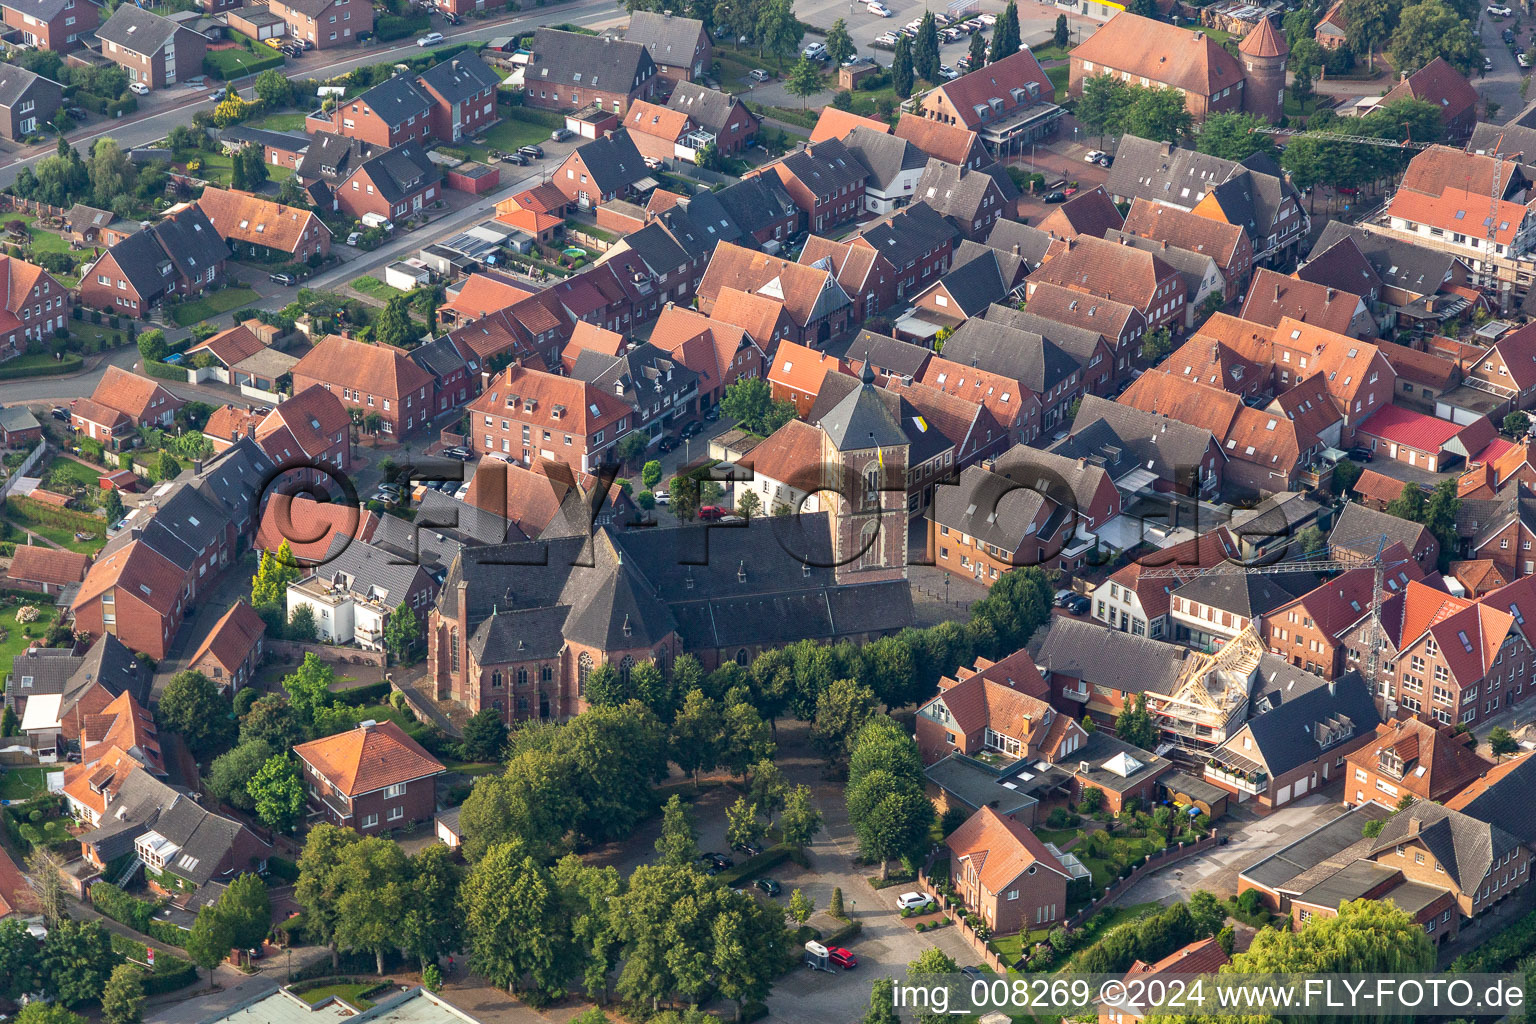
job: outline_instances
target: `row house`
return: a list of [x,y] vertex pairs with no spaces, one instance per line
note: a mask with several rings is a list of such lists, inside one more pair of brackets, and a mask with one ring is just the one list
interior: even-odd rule
[[[1038,333],[1014,327],[990,317],[966,320],[944,344],[945,361],[960,368],[937,370],[930,366],[926,372],[936,379],[939,373],[947,373],[947,382],[965,380],[964,367],[972,367],[994,377],[989,383],[996,388],[996,377],[1018,382],[1021,400],[1038,406],[1038,420],[1032,408],[1010,417],[1017,440],[1030,441],[1064,421],[1073,405],[1082,394],[1083,369],[1076,359]],[[970,377],[973,390],[984,376],[974,375]]]
[[240,255],[250,257],[281,256],[296,264],[306,262],[313,258],[322,259],[329,254],[332,238],[331,232],[314,212],[281,204],[250,193],[207,186],[196,203],[218,233],[234,246]]
[[662,350],[648,343],[638,343],[616,353],[594,349],[581,349],[567,370],[572,378],[621,401],[631,409],[633,429],[645,431],[652,440],[677,425],[696,408],[699,389],[699,375]]
[[[954,224],[964,238],[978,242],[987,238],[994,224],[1010,210],[1011,203],[997,177],[985,170],[969,170],[937,160],[928,160],[912,194]],[[1002,180],[1012,182],[1004,175]]]
[[0,257],[0,295],[4,296],[3,306],[0,310],[0,352],[7,358],[20,354],[29,348],[31,342],[53,339],[56,332],[67,328],[71,303],[71,292],[42,267],[11,256]]
[[431,67],[416,78],[417,85],[433,100],[428,116],[433,138],[450,143],[479,134],[498,120],[496,105],[500,76],[479,57],[470,53],[463,53]]
[[232,695],[242,687],[254,682],[255,674],[263,659],[266,624],[244,600],[237,600],[225,615],[218,620],[198,648],[194,651],[188,664],[190,669],[201,672],[221,690]]
[[1458,497],[1464,500],[1489,500],[1504,496],[1521,484],[1536,491],[1536,441],[1528,441],[1523,444],[1509,446],[1502,453],[1475,464],[1458,478]]
[[1334,557],[1374,558],[1384,546],[1399,542],[1427,572],[1433,572],[1438,564],[1440,545],[1434,534],[1424,525],[1397,517],[1359,503],[1349,502],[1340,508],[1328,537],[1328,546]]
[[1376,334],[1376,325],[1362,295],[1295,277],[1286,277],[1266,268],[1261,268],[1255,273],[1239,318],[1277,328],[1282,319],[1293,318],[1336,333],[1357,338],[1371,338]]
[[827,139],[786,155],[752,172],[748,177],[771,174],[776,176],[802,213],[804,227],[815,235],[859,216],[865,209],[865,189],[869,171],[839,139]]
[[1105,232],[1105,239],[1154,254],[1178,272],[1185,286],[1184,313],[1181,329],[1192,329],[1206,316],[1209,303],[1221,304],[1228,289],[1227,283],[1214,259],[1202,253],[1171,246],[1167,243],[1143,238],[1116,229]]
[[1085,235],[1092,238],[1105,238],[1112,231],[1122,230],[1125,219],[1101,185],[1078,193],[1053,208],[1041,219],[1037,228],[1056,239],[1074,238]]
[[659,75],[672,83],[685,83],[708,75],[711,67],[712,46],[709,34],[701,20],[673,15],[672,11],[656,12],[637,10],[632,12],[624,36],[626,41],[643,45],[657,65]]
[[712,316],[724,292],[730,288],[778,301],[793,325],[788,339],[801,344],[821,345],[850,328],[854,305],[831,270],[796,263],[723,242],[716,246],[698,288],[699,310]]
[[726,390],[738,380],[762,378],[768,359],[761,346],[741,327],[669,303],[660,313],[649,339],[650,344],[659,350],[667,353],[698,375],[697,389],[700,408],[705,409],[718,405]]
[[1374,738],[1345,756],[1350,774],[1346,778],[1344,802],[1352,806],[1374,801],[1395,810],[1405,797],[1444,803],[1497,766],[1477,753],[1476,741],[1446,724],[1429,723],[1415,717],[1378,723]]
[[100,5],[89,0],[7,0],[0,4],[0,16],[8,30],[20,32],[20,42],[37,49],[66,53],[81,46],[81,36],[94,32],[100,23]]
[[1491,347],[1481,350],[1463,369],[1463,383],[1503,401],[1500,410],[1530,409],[1536,403],[1536,325],[1526,324],[1501,336]]
[[592,35],[539,27],[534,34],[533,47],[523,74],[524,102],[532,108],[569,111],[593,104],[619,115],[627,114],[629,104],[637,100],[654,100],[659,93],[663,83],[657,63],[644,45],[615,38],[612,34]]
[[160,219],[111,246],[81,270],[80,302],[91,307],[148,319],[152,307],[165,299],[179,299],[196,295],[223,282],[225,264],[229,256],[229,246],[199,207],[190,204],[171,209]]
[[831,271],[852,305],[851,312],[852,320],[856,324],[895,305],[898,299],[897,290],[898,273],[893,263],[883,254],[867,247],[810,234],[804,242],[798,261],[802,265],[817,266]]
[[1230,299],[1243,292],[1254,261],[1253,244],[1241,226],[1203,216],[1179,208],[1137,197],[1126,214],[1123,229],[1126,233],[1206,255],[1215,261],[1228,290],[1223,297]]
[[383,346],[367,344],[329,334],[291,370],[295,394],[317,385],[337,396],[348,410],[356,410],[367,421],[376,416],[379,430],[386,435],[405,436],[427,426],[435,412],[434,382],[430,374],[401,352]]
[[372,6],[363,0],[271,0],[266,8],[284,22],[288,37],[309,44],[318,51],[354,44],[360,36],[371,35],[374,29],[374,12]]
[[1018,379],[980,368],[976,365],[936,356],[926,360],[915,379],[928,387],[981,405],[987,409],[1012,443],[1026,444],[1038,437],[1041,430],[1042,400],[1030,387]]
[[95,30],[105,59],[124,67],[130,83],[139,83],[152,90],[183,83],[201,75],[207,40],[203,35],[170,19],[136,6],[126,5],[117,8],[109,19]]
[[592,472],[614,460],[609,449],[635,425],[636,412],[623,398],[585,381],[527,368],[514,364],[483,386],[482,393],[465,408],[471,420],[470,448],[485,457],[493,453],[526,467],[540,458],[565,464],[576,472]]
[[[830,134],[822,138],[839,138],[868,172],[865,185],[865,211],[885,216],[914,199],[916,186],[924,174],[929,159],[915,145],[890,133],[887,127],[869,123],[867,119],[826,107],[818,124],[819,132],[834,114],[860,122],[845,134]],[[813,142],[818,141],[813,132]]]
[[317,208],[340,212],[357,220],[370,213],[392,221],[416,214],[441,200],[442,175],[418,143],[409,143],[387,150],[367,142],[327,132],[316,132],[295,173],[315,201]]
[[[1365,567],[1351,570],[1274,609],[1265,617],[1266,641],[1271,651],[1285,658],[1292,664],[1328,679],[1335,679],[1346,670],[1346,659],[1356,627],[1375,599],[1373,568]],[[1423,570],[1401,545],[1394,543],[1380,553],[1384,563],[1392,567],[1385,572],[1383,601],[1404,590],[1409,582],[1424,578]]]
[[304,131],[312,135],[318,132],[331,133],[363,141],[381,149],[387,149],[410,142],[430,143],[434,139],[429,117],[434,100],[408,75],[397,73],[353,98],[340,103],[331,111],[320,109],[307,114]]
[[896,293],[898,302],[924,290],[948,270],[955,248],[961,239],[959,230],[924,201],[919,199],[901,210],[887,220],[871,225],[849,240],[853,245],[877,252],[886,257],[896,270]]
[[747,236],[766,251],[776,253],[788,240],[800,231],[800,209],[776,176],[760,175],[743,179],[714,194],[715,198],[743,233],[743,245]]
[[[1178,637],[1177,626],[1171,616],[1171,594],[1182,582],[1239,555],[1238,541],[1223,526],[1212,531],[1145,556],[1118,569],[1092,592],[1092,618],[1116,630],[1151,639],[1172,640]],[[1200,619],[1195,605],[1186,608],[1186,618]]]
[[1040,283],[1052,284],[1088,295],[1124,302],[1135,307],[1145,318],[1148,332],[1166,325],[1175,330],[1180,329],[1186,292],[1178,271],[1153,253],[1102,239],[1083,237],[1061,241],[1058,253],[1042,265],[1026,282],[1026,297],[1030,299]]
[[973,242],[965,241],[962,246],[974,247],[958,253],[951,269],[926,289],[912,298],[912,312],[902,317],[896,330],[905,335],[923,336],[930,330],[952,329],[970,318],[984,315],[992,305],[1012,297],[1007,282],[1012,276],[1011,270],[1023,262]]
[[[1314,245],[1308,263],[1297,272],[1306,279],[1318,279],[1308,270],[1313,262],[1322,261],[1335,247],[1345,242],[1364,257],[1380,283],[1378,316],[1386,327],[1400,320],[1410,323],[1437,323],[1463,306],[1474,295],[1475,275],[1470,265],[1459,256],[1391,234],[1330,220]],[[1355,290],[1371,287],[1368,279],[1361,279]],[[1342,287],[1347,278],[1323,281]],[[1343,266],[1357,265],[1351,256]]]
[[1092,295],[1050,283],[1034,282],[1027,306],[1023,311],[995,307],[986,314],[988,318],[1040,334],[1078,359],[1084,369],[1085,390],[1104,395],[1129,379],[1136,366],[1148,327],[1146,318],[1139,309],[1127,303]]
[[1208,430],[1093,395],[1084,395],[1066,436],[1050,446],[1053,451],[1074,456],[1101,457],[1117,462],[1122,454],[1133,453],[1137,472],[1117,475],[1117,485],[1133,492],[1149,486],[1153,492],[1211,496],[1221,492],[1228,458],[1221,445]]
[[686,114],[700,129],[712,134],[716,150],[724,156],[734,156],[746,148],[755,140],[760,121],[737,96],[687,81],[679,81],[666,102],[668,107]]
[[954,485],[941,487],[936,493],[927,527],[928,558],[933,565],[989,585],[1003,573],[1016,566],[1036,566],[1070,572],[1081,569],[1097,542],[1094,530],[1120,514],[1120,493],[1102,467],[1018,445],[996,459],[965,468]]
[[979,169],[990,165],[996,161],[976,132],[958,124],[950,124],[923,116],[918,112],[903,111],[891,133],[908,141],[929,157],[967,169]]
[[312,384],[279,404],[255,425],[251,435],[275,466],[286,471],[284,476],[324,487],[328,481],[350,473],[353,467],[351,443],[351,416],[340,398],[334,391]]
[[797,416],[806,417],[814,405],[828,375],[853,372],[850,365],[841,359],[809,347],[785,340],[773,352],[767,375],[773,401],[787,401],[794,404]]

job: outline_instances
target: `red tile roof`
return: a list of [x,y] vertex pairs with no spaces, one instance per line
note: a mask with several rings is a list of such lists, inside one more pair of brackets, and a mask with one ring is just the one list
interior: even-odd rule
[[1071,60],[1091,62],[1098,68],[1113,69],[1202,96],[1210,96],[1242,82],[1243,74],[1238,61],[1215,40],[1195,27],[1178,26],[1124,12],[1114,16],[1072,51]]
[[[1401,187],[1393,196],[1390,212],[1393,217],[1482,238],[1487,236],[1490,205],[1490,195],[1446,186],[1435,196]],[[1508,246],[1513,240],[1527,214],[1526,207],[1519,203],[1501,199],[1497,203],[1496,242]]]
[[77,609],[96,599],[107,590],[116,588],[125,596],[145,603],[163,616],[170,616],[175,608],[184,576],[177,566],[136,538],[93,564],[82,583],[74,604]]
[[101,406],[122,412],[137,421],[153,415],[159,415],[167,409],[178,410],[185,403],[153,380],[138,375],[114,365],[108,365],[104,374],[91,395],[91,400]]
[[295,754],[318,771],[343,794],[354,797],[388,787],[438,775],[447,769],[392,721],[384,721],[301,744],[294,748]]
[[939,87],[937,91],[945,96],[963,121],[966,128],[974,129],[987,123],[975,110],[979,105],[991,111],[990,99],[1001,99],[1004,109],[1031,105],[1017,103],[1012,99],[1011,90],[1025,88],[1032,82],[1038,92],[1033,102],[1052,103],[1055,97],[1054,86],[1031,51],[1026,48],[968,73]]
[[269,499],[262,515],[253,546],[258,551],[276,552],[285,539],[300,566],[312,566],[324,560],[337,536],[347,536],[359,541],[369,541],[378,523],[376,514],[347,504],[318,501],[308,496],[275,493]]
[[85,576],[91,560],[89,555],[40,545],[20,544],[15,549],[7,574],[11,580],[44,583],[60,587],[81,582]]
[[981,884],[991,893],[998,894],[1033,865],[1065,875],[1065,870],[1044,844],[1027,826],[1013,818],[1004,818],[990,807],[982,807],[946,839],[954,864],[969,859],[975,867]]
[[891,134],[891,127],[888,123],[854,114],[831,106],[823,108],[818,120],[811,133],[809,141],[814,144],[829,138],[841,139],[848,135],[854,128],[862,126],[884,134]]
[[968,158],[980,140],[975,132],[957,125],[946,124],[911,112],[903,112],[894,130],[895,135],[910,142],[926,155],[963,167]]
[[[466,279],[457,291],[442,307],[465,320],[477,319],[496,311],[511,306],[534,293],[513,284],[478,272]],[[518,212],[538,214],[533,211],[524,210]]]
[[209,634],[193,655],[188,664],[195,665],[210,654],[227,672],[234,672],[252,652],[265,631],[265,623],[243,599],[237,601],[215,624]]
[[407,394],[433,385],[432,376],[403,354],[391,348],[346,339],[336,335],[329,335],[304,356],[291,372],[296,381],[301,378],[357,389],[369,394],[399,400]]
[[[307,456],[316,457],[339,443],[348,443],[352,419],[341,401],[333,392],[318,385],[312,385],[279,404],[257,427],[255,437],[259,442],[284,427]],[[274,461],[281,465],[285,460],[274,455]]]

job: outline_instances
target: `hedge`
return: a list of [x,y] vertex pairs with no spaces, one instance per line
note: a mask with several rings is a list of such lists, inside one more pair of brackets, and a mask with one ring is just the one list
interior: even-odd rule
[[1449,971],[1467,973],[1494,973],[1517,969],[1518,962],[1536,948],[1536,910],[1512,922],[1477,947],[1457,957],[1450,966]]
[[139,932],[148,934],[157,905],[130,895],[116,885],[106,882],[97,882],[90,887],[90,903],[103,915]]
[[387,681],[382,681],[377,683],[349,689],[334,694],[335,699],[342,704],[358,707],[363,707],[387,701],[391,692],[391,684]]
[[63,374],[73,372],[83,367],[83,358],[71,353],[58,360],[48,363],[19,366],[8,366],[0,363],[0,379],[15,379]]
[[851,921],[828,935],[821,940],[824,946],[840,946],[861,933],[862,929],[862,921]]
[[[197,981],[197,967],[188,960],[157,950],[153,972],[141,978],[145,995],[165,994],[187,986]],[[116,934],[111,934],[111,940],[113,951],[125,959],[132,959],[143,963],[147,958],[147,947],[138,941]]]
[[715,876],[717,881],[726,886],[735,886],[742,880],[750,877],[754,878],[786,861],[794,854],[796,847],[788,844],[777,844],[760,854],[750,858],[742,863]]
[[150,376],[185,383],[187,379],[185,367],[146,359],[144,363],[145,372]]
[[[282,68],[286,64],[282,52],[273,50],[270,57],[235,49],[208,52],[203,61],[203,71],[207,76],[228,81],[231,77],[244,78],[272,68]],[[272,50],[263,45],[261,49]],[[238,60],[230,55],[238,55]]]
[[375,35],[381,42],[404,38],[419,32],[426,32],[430,27],[430,18],[425,14],[409,17],[402,17],[390,15],[379,16],[375,21]]

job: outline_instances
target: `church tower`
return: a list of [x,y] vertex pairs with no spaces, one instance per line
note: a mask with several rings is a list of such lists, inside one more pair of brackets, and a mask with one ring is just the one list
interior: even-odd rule
[[836,582],[846,584],[906,578],[907,524],[906,476],[909,450],[907,440],[889,406],[899,407],[899,396],[875,388],[873,369],[866,361],[859,385],[842,399],[818,423],[822,433],[822,478],[829,509]]
[[1244,111],[1269,119],[1271,123],[1278,124],[1283,115],[1283,104],[1289,47],[1283,35],[1276,30],[1270,18],[1266,16],[1241,40],[1239,48],[1245,79]]

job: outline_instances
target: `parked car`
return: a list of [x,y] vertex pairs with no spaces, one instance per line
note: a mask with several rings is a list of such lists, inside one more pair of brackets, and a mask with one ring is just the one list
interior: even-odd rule
[[925,908],[932,903],[932,898],[925,893],[913,891],[901,895],[898,899],[898,908],[902,910],[912,910]]
[[675,450],[681,446],[681,442],[675,437],[668,436],[663,438],[657,443],[658,451],[662,453],[667,453]]
[[754,881],[754,887],[771,897],[776,897],[780,895],[782,891],[782,887],[776,880],[769,878],[761,878]]
[[1515,38],[1513,30],[1509,28],[1506,28],[1502,31],[1501,36],[1502,40],[1507,44],[1513,43]]
[[977,967],[968,965],[960,967],[960,973],[967,979],[973,982],[983,980],[985,976],[983,972]]
[[149,95],[150,89],[144,82],[133,82],[129,84],[129,90],[136,95],[143,96]]
[[439,32],[432,32],[416,40],[416,46],[423,48],[433,46],[444,42],[445,38],[443,34]]
[[1098,165],[1104,168],[1109,168],[1112,166],[1114,158],[1109,154],[1105,154],[1097,160]]
[[1053,605],[1058,608],[1065,607],[1074,595],[1072,590],[1067,589],[1060,589],[1055,592],[1053,599]]
[[855,969],[858,965],[857,957],[850,951],[842,947],[828,947],[828,960],[846,970]]
[[803,49],[802,56],[807,59],[820,60],[824,59],[827,55],[825,44],[818,41],[810,44]]
[[680,436],[684,438],[690,438],[700,433],[704,428],[703,422],[695,420],[690,422],[684,426],[680,432]]
[[1486,71],[1494,71],[1494,64],[1490,57],[1484,56],[1483,59],[1483,69]]
[[502,162],[511,163],[520,166],[527,166],[531,159],[526,155],[519,152],[512,152],[510,153],[501,153],[498,159]]
[[1064,191],[1057,190],[1046,194],[1043,198],[1043,202],[1047,204],[1056,204],[1065,202],[1067,197]]
[[758,843],[754,841],[748,841],[732,845],[732,849],[744,853],[749,857],[760,855],[763,851],[763,847]]
[[969,54],[965,54],[960,57],[955,65],[956,69],[963,73],[968,73],[972,68]]
[[1488,14],[1499,17],[1508,17],[1513,13],[1511,8],[1500,5],[1489,5],[1486,9]]
[[268,276],[271,282],[286,286],[291,286],[297,283],[296,277],[292,274],[284,272],[277,272]]
[[518,154],[528,159],[542,159],[545,154],[541,146],[534,144],[521,146],[518,150]]
[[712,423],[718,421],[720,416],[720,411],[718,406],[713,406],[705,412],[703,417],[704,421]]
[[657,505],[664,506],[669,505],[670,496],[669,492],[662,490],[658,490],[652,493]]
[[283,46],[283,40],[279,37],[270,37],[262,41],[267,45],[275,49],[281,49]]
[[873,41],[874,45],[890,47],[894,47],[896,43],[897,39],[895,34],[888,32],[876,37]]
[[1090,163],[1097,163],[1098,160],[1105,155],[1103,151],[1097,150],[1095,149],[1090,151],[1084,158],[1085,162]]
[[1516,59],[1519,66],[1523,69],[1528,69],[1531,65],[1531,61],[1527,54],[1523,52],[1516,54]]
[[866,65],[875,64],[875,58],[865,55],[856,55],[844,62],[842,67],[856,67]]
[[443,12],[444,19],[451,25],[460,25],[463,21],[462,17],[454,12],[449,11],[447,12]]
[[1371,450],[1367,448],[1359,446],[1355,446],[1348,450],[1347,455],[1350,460],[1358,462],[1368,463],[1373,461],[1373,454]]
[[748,77],[754,82],[763,83],[770,81],[772,76],[769,72],[763,69],[755,69],[750,72]]
[[888,18],[893,16],[893,12],[883,3],[877,1],[866,4],[866,8],[868,12],[882,18]]
[[939,65],[939,76],[947,80],[954,80],[961,77],[960,73],[953,68],[946,64]]
[[443,457],[463,462],[470,461],[473,457],[472,453],[467,449],[460,447],[452,447],[443,450],[441,454]]
[[360,236],[360,232],[353,231],[349,233],[346,239],[346,245],[355,247],[359,244]]
[[1073,616],[1080,616],[1085,614],[1089,611],[1091,604],[1090,600],[1086,596],[1078,595],[1070,600],[1065,607]]
[[728,856],[718,853],[706,853],[702,857],[721,871],[734,866],[734,860]]
[[698,519],[707,521],[722,519],[725,515],[725,511],[718,506],[712,505],[705,505],[700,508],[698,512]]
[[[575,133],[569,129],[562,127],[552,129],[551,136],[551,140],[557,142],[563,142],[573,137]],[[542,156],[542,150],[540,150],[540,156]]]
[[54,419],[67,423],[70,421],[70,416],[67,410],[57,406],[51,409],[50,414]]

